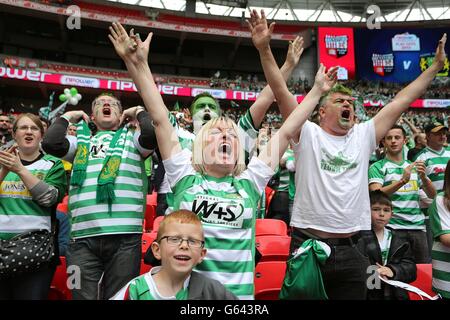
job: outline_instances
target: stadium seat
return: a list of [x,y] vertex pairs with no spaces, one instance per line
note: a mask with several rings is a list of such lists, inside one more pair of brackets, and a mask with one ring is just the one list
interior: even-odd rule
[[144,231],[148,232],[152,230],[155,218],[156,218],[157,194],[158,193],[154,192],[150,195],[147,195],[146,207],[144,225]]
[[156,240],[157,234],[156,232],[144,232],[142,236],[142,249],[141,247],[142,252],[142,256],[144,256],[148,249],[150,247],[154,240]]
[[266,216],[270,206],[270,203],[275,193],[275,190],[267,186],[266,186],[265,190],[266,202],[265,206],[266,210]]
[[159,216],[155,218],[153,225],[153,232],[157,232],[160,224],[164,217],[165,216]]
[[62,201],[62,203],[63,203],[67,204],[68,202],[69,196],[68,195],[64,196],[64,197]]
[[145,264],[143,259],[141,259],[140,275],[141,275],[148,272],[152,267],[151,265]]
[[[417,264],[417,277],[415,281],[409,284],[420,289],[432,297],[437,294],[432,290],[432,264]],[[415,293],[408,291],[409,296],[410,300],[423,300],[422,297]]]
[[289,251],[291,239],[289,236],[282,236],[267,235],[263,236],[256,236],[256,247],[259,252],[261,256],[260,262],[269,261],[286,261],[289,255]]
[[256,236],[268,235],[272,235],[287,236],[287,226],[285,222],[281,220],[273,219],[256,219]]
[[280,261],[267,261],[265,262],[261,262],[256,265],[255,274],[255,300],[278,300],[279,293],[283,282],[286,270],[286,262]]
[[150,204],[156,206],[157,204],[157,192],[152,192],[152,194],[147,194],[147,204]]
[[60,260],[61,264],[57,266],[51,285],[48,298],[50,300],[71,300],[72,298],[71,291],[67,288],[67,283],[66,260],[64,256],[60,256]]
[[66,214],[67,214],[68,210],[68,204],[66,203],[59,203],[57,206],[57,211],[60,211]]

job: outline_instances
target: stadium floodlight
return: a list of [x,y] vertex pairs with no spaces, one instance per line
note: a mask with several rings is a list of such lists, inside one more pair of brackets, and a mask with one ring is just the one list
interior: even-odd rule
[[242,8],[246,8],[248,4],[248,0],[233,0],[229,1],[223,0],[204,0],[203,2],[206,4],[212,4],[225,6]]

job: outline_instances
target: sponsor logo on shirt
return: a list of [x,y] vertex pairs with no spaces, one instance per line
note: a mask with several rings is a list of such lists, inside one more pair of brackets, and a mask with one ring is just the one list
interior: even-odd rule
[[106,157],[106,153],[109,147],[109,145],[111,141],[111,135],[107,134],[105,134],[97,138],[93,138],[91,141],[91,146],[89,151],[91,159],[92,158],[98,158],[103,159]]
[[197,195],[195,200],[193,202],[192,211],[195,212],[204,223],[221,225],[233,228],[242,228],[244,219],[243,212],[244,214],[244,209],[243,200],[237,199],[230,199],[207,195]]
[[29,191],[22,181],[3,181],[1,185],[1,196],[4,197],[27,198],[31,198],[31,195]]
[[443,173],[445,173],[445,168],[440,167],[436,167],[434,168],[432,173],[436,175]]
[[346,170],[352,169],[357,167],[357,163],[352,161],[346,157],[342,152],[338,152],[336,156],[329,154],[325,149],[321,149],[322,153],[321,165],[321,169],[335,173],[340,173]]

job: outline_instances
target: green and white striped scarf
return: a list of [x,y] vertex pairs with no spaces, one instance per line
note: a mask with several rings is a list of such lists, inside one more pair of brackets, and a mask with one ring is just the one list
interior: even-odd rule
[[[114,187],[114,183],[117,176],[121,161],[121,158],[124,150],[128,126],[121,126],[116,132],[108,148],[101,172],[98,178],[98,182],[96,199],[99,203],[103,203],[107,202],[110,206],[115,199]],[[77,137],[78,143],[76,155],[73,164],[73,169],[71,181],[72,186],[82,187],[83,183],[85,179],[89,160],[89,156],[91,133],[90,129],[85,121],[78,122]]]

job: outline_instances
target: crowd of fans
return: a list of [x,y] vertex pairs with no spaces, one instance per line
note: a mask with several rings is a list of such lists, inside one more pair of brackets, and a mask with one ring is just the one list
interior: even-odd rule
[[[425,126],[431,121],[439,121],[446,125],[450,124],[450,109],[431,109],[411,108],[403,114],[402,118],[407,120],[419,130],[424,131]],[[179,111],[172,111],[176,118],[179,125],[187,130],[192,131],[192,118],[188,108],[183,108]],[[264,119],[263,126],[268,128],[272,128],[276,129],[280,127],[282,123],[282,115],[276,110],[269,110],[266,114]],[[381,109],[380,107],[364,107],[362,113],[357,114],[358,119],[356,120],[359,122],[365,121],[374,117]],[[230,108],[222,107],[223,114],[237,122],[241,116],[246,112],[246,108]],[[404,124],[403,119],[399,123]],[[410,131],[407,127],[406,131]]]
[[[365,97],[384,101],[388,101],[394,97],[396,93],[404,87],[404,84],[390,82],[362,80],[347,80],[344,84],[355,91],[355,94],[364,94]],[[250,74],[246,76],[238,74],[233,77],[221,77],[221,72],[217,71],[210,79],[209,86],[213,88],[235,90],[244,90],[260,92],[265,87],[267,83],[258,79],[257,75]],[[425,99],[450,99],[450,81],[447,77],[440,80],[435,80],[430,86],[425,94],[420,98]],[[294,94],[305,95],[310,91],[311,85],[306,78],[291,78],[287,83],[289,91]]]
[[[433,264],[433,290],[450,299],[450,288],[444,281],[450,277],[450,166],[450,150],[447,143],[449,113],[445,109],[417,111],[408,108],[428,87],[444,63],[446,35],[439,42],[433,64],[420,77],[393,96],[398,87],[380,86],[371,93],[362,83],[351,83],[354,92],[337,82],[338,67],[320,66],[311,89],[303,82],[296,88],[309,92],[299,107],[285,80],[298,62],[303,49],[300,36],[291,43],[285,65],[279,69],[270,51],[270,32],[263,12],[253,10],[249,23],[253,44],[258,51],[268,84],[250,108],[221,108],[215,98],[208,93],[197,94],[189,109],[182,107],[169,113],[148,64],[150,37],[143,41],[116,21],[111,24],[109,38],[116,52],[124,62],[145,106],[123,108],[120,100],[109,92],[102,93],[92,101],[90,115],[80,109],[66,112],[51,123],[31,113],[0,116],[0,198],[1,245],[10,244],[19,250],[3,250],[0,277],[0,299],[46,299],[60,253],[55,236],[58,231],[54,210],[68,192],[70,239],[66,254],[67,268],[78,267],[78,284],[70,287],[73,300],[113,299],[126,300],[225,300],[255,298],[259,246],[255,235],[256,219],[265,217],[281,219],[289,226],[289,261],[279,273],[285,273],[279,297],[283,299],[328,299],[333,300],[408,299],[404,284],[416,280],[416,264]],[[165,204],[164,217],[145,255],[149,255],[151,270],[141,275],[143,227],[145,222],[147,192],[157,191],[157,203]],[[392,102],[382,108],[364,109],[361,94],[383,96]],[[147,183],[152,181],[154,156],[164,171],[158,187],[146,190]],[[384,279],[397,282],[370,287],[368,275],[371,269]],[[45,244],[53,243],[56,249],[46,258],[30,240]],[[275,195],[267,210],[263,210],[268,185],[274,187]],[[21,258],[30,269],[19,273],[14,264]],[[260,81],[250,76],[247,81],[256,87]],[[275,98],[279,111],[268,111]],[[430,213],[430,223],[425,221],[424,211]],[[416,149],[410,162],[408,149]],[[20,244],[22,237],[30,241]]]

